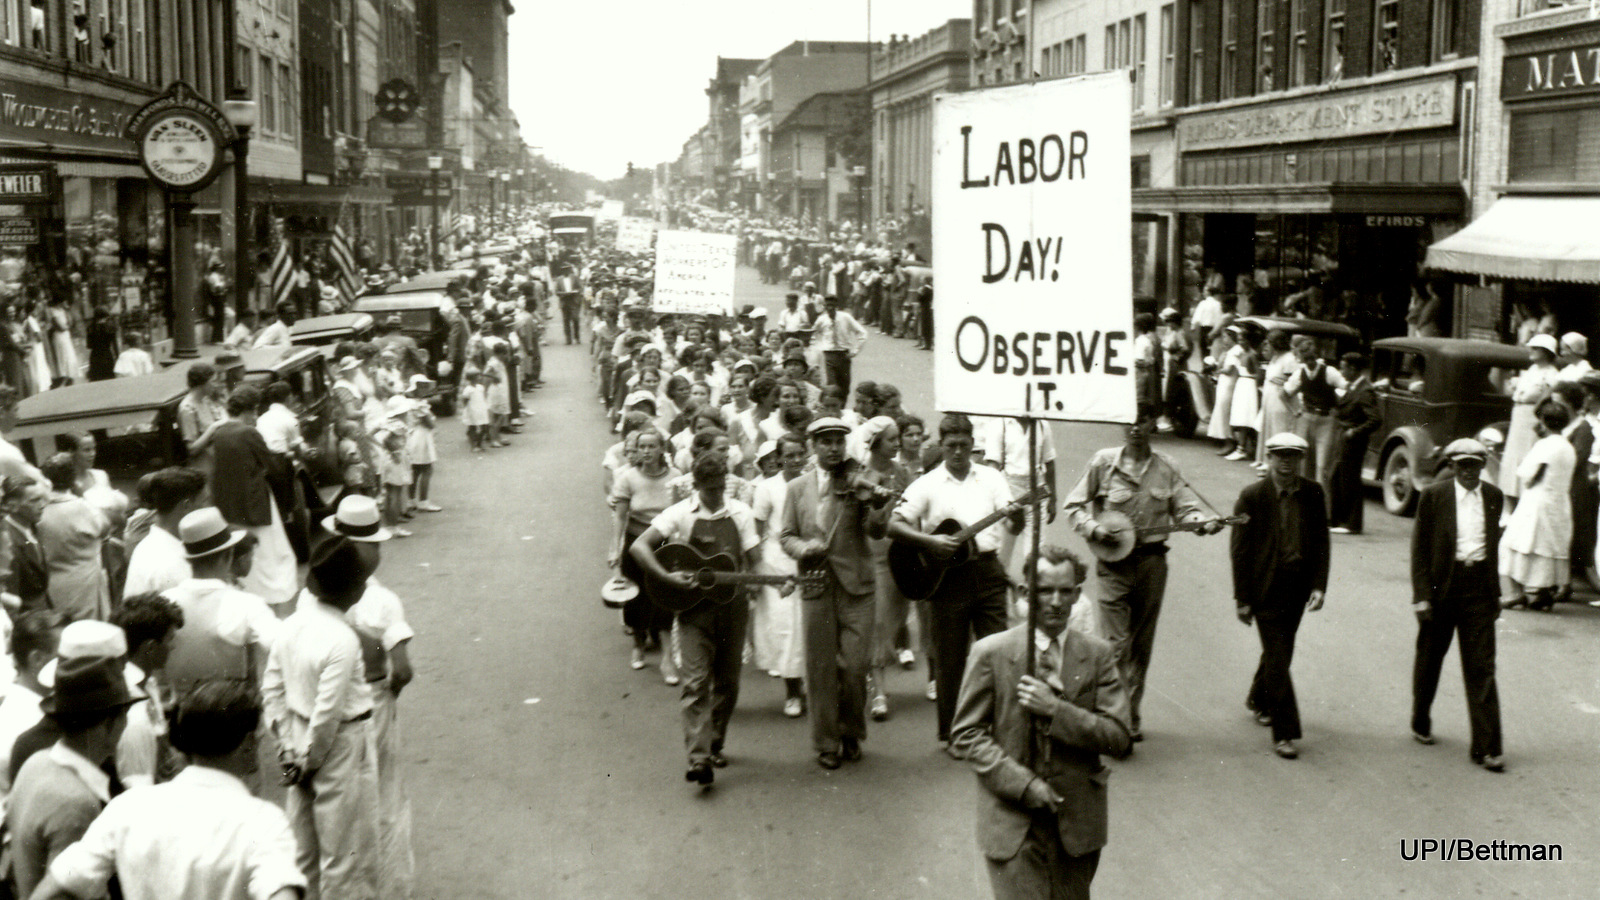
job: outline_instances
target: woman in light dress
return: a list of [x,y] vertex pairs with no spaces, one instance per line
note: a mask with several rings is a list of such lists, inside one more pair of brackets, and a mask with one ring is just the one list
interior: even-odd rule
[[1234,434],[1235,450],[1224,458],[1233,460],[1254,459],[1259,409],[1259,388],[1261,373],[1259,346],[1262,335],[1256,328],[1242,328],[1238,344],[1230,352],[1231,357],[1236,354],[1234,365],[1237,372],[1237,381],[1233,392],[1229,422]]
[[[1261,412],[1262,425],[1258,434],[1268,436],[1293,431],[1297,411],[1295,401],[1283,388],[1299,362],[1292,351],[1289,333],[1282,331],[1274,331],[1268,334],[1265,345],[1270,360],[1263,369]],[[1264,441],[1259,441],[1256,458],[1258,468],[1265,465]]]
[[1558,401],[1548,398],[1536,407],[1536,441],[1515,467],[1514,475],[1521,485],[1521,499],[1509,517],[1499,545],[1505,608],[1529,607],[1538,610],[1550,610],[1555,595],[1570,581],[1570,548],[1574,528],[1569,491],[1576,464],[1576,452],[1562,433],[1570,421],[1570,412]]
[[36,393],[53,388],[54,376],[51,368],[45,327],[42,323],[45,313],[36,307],[34,311],[24,317],[24,332],[28,350],[28,364]]
[[1238,378],[1238,360],[1242,353],[1237,345],[1241,330],[1235,325],[1229,325],[1223,330],[1219,345],[1224,354],[1217,360],[1218,370],[1215,398],[1206,436],[1225,442],[1220,454],[1225,456],[1233,452],[1236,448],[1231,425],[1232,400]]
[[[885,674],[900,660],[895,644],[896,634],[907,621],[910,603],[895,583],[889,568],[888,556],[890,540],[869,538],[867,542],[874,566],[876,603],[868,693],[870,713],[875,720],[886,720],[890,714],[885,685]],[[899,461],[901,434],[896,420],[885,416],[875,416],[862,425],[859,435],[867,451],[863,475],[880,488],[898,495],[912,483],[913,475]]]
[[[757,667],[784,681],[786,696],[782,712],[792,718],[804,715],[804,632],[801,615],[801,595],[797,589],[785,594],[779,586],[763,585],[755,605],[752,626],[754,661]],[[762,543],[757,571],[761,574],[793,576],[797,574],[797,564],[780,546],[778,536],[785,508],[788,483],[801,475],[807,468],[809,452],[804,440],[794,435],[784,435],[777,440],[764,443],[758,451],[758,465],[777,457],[778,471],[757,483],[752,508]]]
[[[652,427],[637,430],[633,463],[617,472],[610,495],[614,516],[613,544],[607,564],[639,586],[639,594],[623,607],[624,624],[631,633],[634,643],[630,665],[634,670],[645,668],[645,654],[661,646],[661,635],[672,629],[672,616],[649,599],[649,580],[628,552],[632,543],[649,528],[654,518],[672,504],[670,484],[681,474],[667,460],[664,437]],[[660,670],[667,684],[677,684],[679,679],[672,647],[663,647]]]
[[54,301],[46,310],[46,324],[50,340],[50,353],[57,379],[62,384],[76,383],[81,377],[79,358],[73,342],[73,319],[66,297]]
[[60,611],[73,621],[88,619],[106,620],[110,613],[110,592],[103,557],[103,545],[110,534],[111,524],[108,518],[92,504],[72,492],[76,474],[72,453],[57,453],[45,461],[40,470],[51,483],[49,498],[35,530],[49,567],[49,597],[52,608]]
[[1549,397],[1558,378],[1559,370],[1554,364],[1557,351],[1556,339],[1546,334],[1536,334],[1529,340],[1528,349],[1532,364],[1515,378],[1511,393],[1513,408],[1500,465],[1499,486],[1505,495],[1514,502],[1520,496],[1522,487],[1518,474],[1520,462],[1538,438],[1535,432],[1536,419],[1535,411],[1539,404]]

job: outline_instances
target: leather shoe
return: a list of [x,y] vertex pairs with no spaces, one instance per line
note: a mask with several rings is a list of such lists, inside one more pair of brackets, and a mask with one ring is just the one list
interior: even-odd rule
[[842,760],[848,762],[853,762],[861,759],[862,753],[859,742],[856,738],[850,737],[841,737],[841,749],[839,755]]
[[709,757],[709,761],[712,766],[716,768],[726,768],[729,764],[729,760],[720,751],[716,751]]
[[841,760],[838,753],[830,751],[825,751],[818,754],[817,759],[818,765],[825,769],[831,770],[835,770],[839,768],[841,764]]
[[1298,752],[1292,741],[1288,740],[1279,741],[1274,744],[1274,752],[1280,757],[1286,759],[1296,759],[1298,756]]
[[714,771],[709,763],[702,762],[693,765],[685,772],[685,780],[692,783],[697,783],[703,786],[708,786],[714,782]]
[[1131,741],[1135,743],[1142,742],[1144,741],[1144,736],[1141,729],[1136,728],[1131,731],[1130,736]]
[[1473,761],[1487,771],[1499,773],[1505,771],[1505,765],[1501,756],[1485,756],[1476,758]]
[[1429,733],[1424,733],[1413,729],[1411,733],[1412,738],[1418,743],[1424,745],[1432,745],[1436,743],[1436,739]]
[[1270,726],[1272,723],[1272,718],[1269,714],[1262,712],[1256,712],[1254,718],[1257,724],[1263,726]]

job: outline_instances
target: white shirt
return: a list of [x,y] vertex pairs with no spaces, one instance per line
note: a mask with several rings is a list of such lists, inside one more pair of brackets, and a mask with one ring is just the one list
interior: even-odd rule
[[268,447],[272,452],[286,455],[294,445],[301,441],[300,425],[298,418],[293,411],[281,403],[272,403],[267,410],[259,415],[255,427],[262,435]]
[[158,524],[152,526],[130,553],[124,589],[124,597],[153,592],[164,592],[191,578],[192,570],[185,554],[182,542]]
[[40,706],[42,696],[20,683],[15,682],[7,688],[4,699],[0,701],[0,807],[11,789],[9,774],[12,750],[16,740],[21,734],[39,723],[43,716]]
[[1485,530],[1485,516],[1481,483],[1477,489],[1469,491],[1457,481],[1455,485],[1456,517],[1456,547],[1455,556],[1457,561],[1467,563],[1482,562],[1488,557]]
[[258,349],[276,346],[286,346],[290,344],[290,326],[284,324],[280,319],[265,328],[257,338],[252,346],[253,349]]
[[114,759],[119,779],[126,788],[152,784],[159,767],[160,757],[160,737],[166,733],[165,710],[160,700],[161,690],[151,677],[130,662],[125,664],[125,675],[134,696],[143,698],[128,708],[127,723],[119,740]]
[[[1008,483],[1001,473],[987,466],[974,464],[965,479],[958,480],[951,474],[947,465],[941,465],[920,477],[907,488],[895,513],[920,530],[928,532],[946,519],[953,519],[967,527],[1008,505],[1012,499]],[[1000,529],[1006,525],[1001,520],[975,536],[975,543],[979,552],[997,551],[1001,541]]]
[[204,601],[214,601],[217,607],[214,620],[208,622],[217,637],[234,646],[254,645],[264,652],[269,652],[276,642],[279,632],[286,623],[279,620],[263,598],[234,587],[219,579],[190,577],[182,583],[164,591],[165,596],[192,618],[194,610]]
[[118,377],[131,377],[153,373],[155,369],[155,364],[150,354],[141,348],[132,347],[122,351],[114,365],[114,374]]
[[117,875],[126,900],[261,900],[286,887],[305,888],[306,882],[296,863],[296,844],[285,813],[272,803],[251,796],[244,784],[230,774],[206,766],[190,765],[167,784],[132,788],[112,800],[79,841],[65,849],[50,865],[49,873],[72,895],[86,897],[102,895],[110,875]]
[[790,310],[786,308],[777,315],[777,330],[784,333],[803,331],[810,328],[809,317],[803,309]]
[[1570,382],[1575,383],[1579,381],[1583,375],[1594,370],[1587,359],[1580,359],[1560,369],[1556,382]]
[[859,354],[867,340],[867,332],[854,317],[845,311],[841,310],[831,315],[825,312],[818,317],[813,326],[813,343],[821,352],[842,351],[848,352],[852,356]]
[[[319,770],[331,749],[339,726],[372,711],[372,698],[365,681],[362,650],[357,635],[335,607],[321,602],[297,611],[284,621],[269,655],[262,685],[263,708],[267,721],[273,725],[281,740],[295,740],[300,746],[288,747],[303,760],[307,770]],[[277,728],[287,723],[291,714],[306,723],[303,729]]]
[[1192,315],[1192,322],[1197,327],[1214,328],[1220,324],[1223,312],[1220,300],[1215,295],[1206,295],[1196,306]]
[[[1026,478],[1028,474],[1028,439],[1026,426],[1013,417],[990,417],[980,421],[977,447],[983,452],[986,462],[1001,462],[1000,472],[1009,478]],[[1041,420],[1036,432],[1038,465],[1041,475],[1046,464],[1057,459],[1052,432],[1047,422]]]
[[703,510],[698,490],[687,499],[672,505],[655,517],[651,524],[669,542],[687,542],[695,522],[701,520],[732,519],[738,531],[742,549],[747,553],[759,546],[760,540],[755,524],[754,514],[748,505],[731,497],[725,497],[721,508],[714,512]]
[[[400,644],[413,638],[415,634],[407,622],[401,600],[392,590],[383,585],[374,577],[369,577],[363,597],[345,614],[345,619],[354,627],[363,629],[376,636],[387,653]],[[302,590],[297,598],[297,610],[313,606],[319,601],[307,590]]]

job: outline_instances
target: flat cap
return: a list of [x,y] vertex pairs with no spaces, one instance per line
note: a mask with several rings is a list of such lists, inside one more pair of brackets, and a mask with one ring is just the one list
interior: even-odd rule
[[1453,441],[1444,448],[1443,455],[1445,459],[1450,460],[1461,458],[1475,458],[1481,461],[1486,460],[1488,453],[1487,448],[1480,441],[1470,438],[1460,438]]
[[812,421],[807,428],[807,434],[814,437],[822,434],[838,432],[847,434],[851,432],[852,428],[840,418],[831,416],[825,416]]
[[1265,444],[1265,450],[1269,453],[1285,452],[1304,453],[1308,451],[1309,446],[1306,440],[1300,436],[1289,432],[1283,432],[1270,437]]

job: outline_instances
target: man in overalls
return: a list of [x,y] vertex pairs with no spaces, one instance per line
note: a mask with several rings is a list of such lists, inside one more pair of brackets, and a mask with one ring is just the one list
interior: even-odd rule
[[[713,767],[725,767],[729,763],[722,753],[727,726],[737,700],[749,606],[741,596],[727,603],[703,601],[676,616],[682,687],[683,724],[688,755],[686,780],[708,787],[714,780]],[[755,567],[760,542],[752,511],[745,503],[723,496],[727,477],[727,461],[721,453],[705,453],[693,464],[694,495],[665,509],[630,547],[635,560],[653,577],[686,589],[694,584],[689,574],[668,572],[656,558],[655,549],[665,542],[684,543],[707,557],[726,552],[739,561],[743,571]]]

